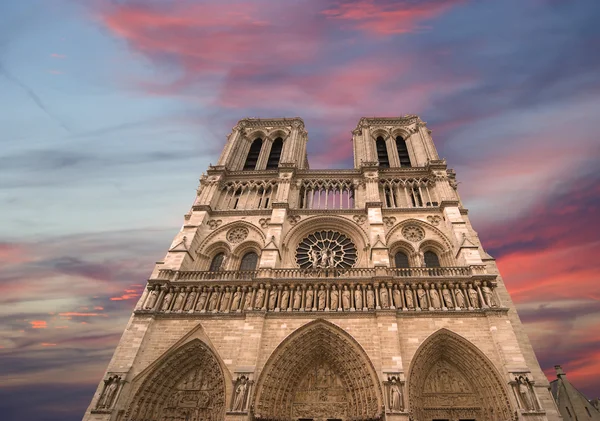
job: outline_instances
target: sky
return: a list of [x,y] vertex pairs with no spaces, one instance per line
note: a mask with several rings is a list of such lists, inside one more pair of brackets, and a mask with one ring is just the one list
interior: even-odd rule
[[552,380],[554,364],[561,364],[574,385],[590,397],[600,396],[600,176],[598,172],[600,100],[600,1],[504,0],[500,2],[467,0],[218,0],[25,0],[0,2],[0,411],[4,420],[81,420],[154,264],[163,257],[194,199],[199,176],[217,158],[234,123],[244,117],[303,117],[309,134],[310,168],[348,168],[352,166],[351,131],[362,116],[420,115],[428,124],[440,154],[457,173],[461,198],[486,250],[495,257],[544,371]]

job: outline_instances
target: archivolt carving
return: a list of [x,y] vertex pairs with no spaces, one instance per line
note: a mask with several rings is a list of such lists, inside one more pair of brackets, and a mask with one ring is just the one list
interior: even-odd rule
[[401,231],[405,226],[412,225],[416,225],[420,227],[425,230],[425,238],[429,237],[427,233],[433,234],[433,237],[437,239],[444,244],[446,249],[452,249],[452,243],[448,238],[442,231],[428,223],[421,221],[417,219],[412,218],[403,221],[394,226],[386,235],[386,243],[389,244],[394,235],[400,230]]
[[489,359],[469,341],[446,329],[441,329],[426,340],[417,351],[411,363],[408,381],[409,389],[409,400],[413,419],[421,420],[437,418],[455,420],[468,418],[485,421],[506,420],[511,419],[512,410],[506,390],[497,371]]
[[244,221],[235,221],[221,226],[206,237],[198,247],[196,252],[202,254],[207,254],[206,251],[211,245],[217,241],[224,241],[226,238],[226,233],[233,228],[245,228],[249,231],[248,237],[249,239],[256,240],[261,244],[261,248],[264,247],[265,237],[264,233],[251,223]]
[[274,419],[281,420],[289,420],[301,418],[334,418],[358,420],[371,420],[380,416],[383,402],[375,371],[363,349],[348,334],[338,327],[326,321],[320,320],[305,325],[284,340],[274,352],[265,366],[258,385],[255,403],[255,419],[260,420]]
[[223,420],[225,411],[225,379],[219,363],[210,349],[198,339],[188,343],[164,359],[143,381],[136,392],[124,419],[132,421],[184,420],[193,421]]

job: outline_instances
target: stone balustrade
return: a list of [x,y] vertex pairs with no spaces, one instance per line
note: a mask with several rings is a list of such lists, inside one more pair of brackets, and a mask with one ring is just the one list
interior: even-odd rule
[[[486,275],[485,265],[473,265],[458,267],[437,267],[433,268],[423,267],[399,268],[333,268],[313,269],[291,268],[264,269],[249,271],[180,271],[164,269],[160,271],[157,279],[171,281],[192,281],[211,280],[228,281],[247,280],[259,278],[289,279],[340,278],[367,278],[377,276],[421,279],[425,280],[432,277],[457,278],[466,279],[480,275]],[[492,278],[496,276],[487,275]]]
[[501,307],[495,291],[496,283],[492,281],[454,282],[448,281],[421,282],[417,281],[401,282],[395,279],[380,281],[332,281],[327,283],[312,279],[298,282],[245,282],[232,285],[208,282],[200,285],[180,285],[168,282],[160,282],[152,281],[145,292],[138,313],[196,313],[201,314],[224,313],[239,313],[249,311],[288,312],[360,312],[380,310],[393,310],[405,312],[416,311],[473,311]]

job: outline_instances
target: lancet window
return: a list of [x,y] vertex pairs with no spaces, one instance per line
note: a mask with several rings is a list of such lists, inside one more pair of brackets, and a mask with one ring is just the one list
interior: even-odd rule
[[426,207],[439,206],[439,201],[435,191],[434,184],[431,180],[425,179],[382,179],[380,182],[380,196],[385,208],[403,208]]
[[300,190],[300,208],[307,209],[351,209],[355,207],[354,196],[354,188],[352,180],[304,180]]
[[409,268],[410,266],[408,257],[405,252],[400,251],[395,254],[394,259],[396,269],[397,268]]
[[225,256],[225,254],[221,252],[214,256],[211,262],[210,266],[209,271],[214,272],[218,271],[222,269],[223,263]]
[[379,136],[376,140],[376,145],[377,155],[379,163],[379,166],[383,168],[388,168],[390,167],[388,154],[385,139],[384,141],[383,137]]
[[440,267],[440,263],[438,255],[432,251],[426,251],[425,250],[424,255],[425,266],[429,268],[435,268]]
[[256,138],[253,142],[248,153],[243,169],[244,170],[254,170],[258,161],[263,142],[261,138]]
[[256,270],[256,269],[258,262],[258,255],[254,252],[249,252],[244,255],[241,260],[240,266],[240,270],[242,271],[247,270]]
[[225,184],[221,191],[221,196],[219,204],[219,209],[224,210],[239,210],[262,209],[270,209],[277,190],[277,185],[275,181],[271,180],[269,181],[256,181],[230,182]]
[[401,136],[397,136],[396,139],[396,146],[401,167],[411,167],[411,164],[406,142]]
[[283,141],[280,137],[276,139],[272,144],[270,153],[268,159],[266,168],[267,170],[272,169],[277,169],[279,164],[283,146]]

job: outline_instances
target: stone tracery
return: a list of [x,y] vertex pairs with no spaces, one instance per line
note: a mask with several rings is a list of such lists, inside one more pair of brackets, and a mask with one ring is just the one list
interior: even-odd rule
[[334,418],[360,420],[374,419],[380,416],[382,397],[375,372],[366,354],[347,333],[326,321],[315,321],[301,328],[282,343],[275,351],[267,363],[259,382],[255,404],[255,419],[260,420],[274,419],[285,420],[304,418]]

